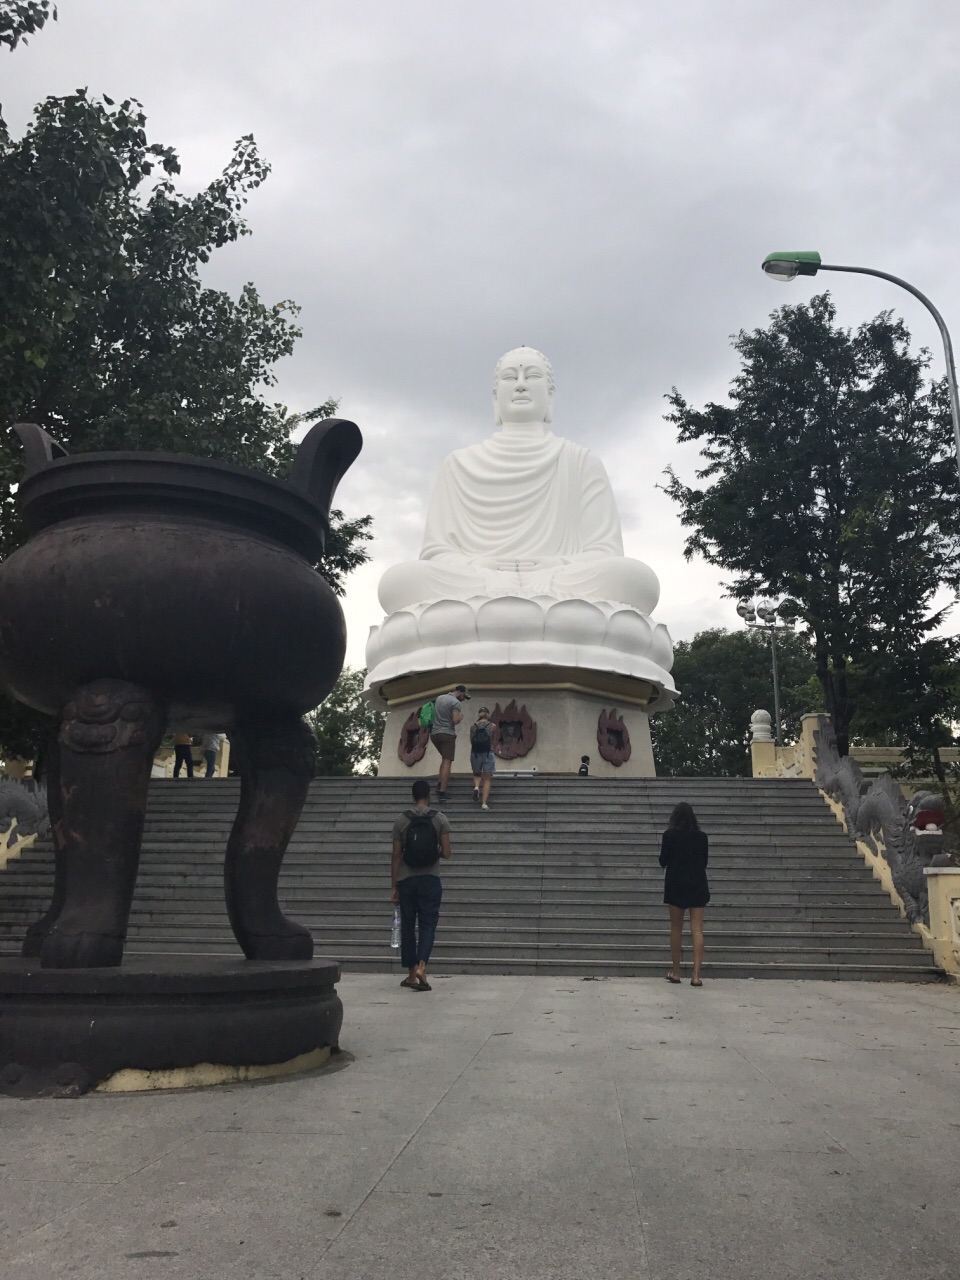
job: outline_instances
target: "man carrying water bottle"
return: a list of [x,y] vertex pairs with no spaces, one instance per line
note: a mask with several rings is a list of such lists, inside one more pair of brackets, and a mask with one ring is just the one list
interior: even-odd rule
[[392,900],[400,909],[401,931],[401,959],[409,974],[400,985],[415,991],[428,991],[432,989],[426,978],[426,968],[435,938],[442,894],[442,886],[439,873],[440,859],[451,858],[450,823],[443,813],[430,807],[430,782],[420,779],[412,784],[414,807],[399,814],[393,826],[391,872]]

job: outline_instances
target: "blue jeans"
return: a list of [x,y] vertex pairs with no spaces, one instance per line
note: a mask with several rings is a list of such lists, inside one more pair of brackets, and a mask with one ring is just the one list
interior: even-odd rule
[[411,875],[397,882],[401,921],[401,959],[404,967],[410,969],[429,960],[435,938],[442,895],[442,883],[439,875]]

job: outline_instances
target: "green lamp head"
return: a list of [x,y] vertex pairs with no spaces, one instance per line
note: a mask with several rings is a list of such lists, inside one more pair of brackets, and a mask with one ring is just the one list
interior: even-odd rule
[[788,282],[800,275],[815,276],[821,264],[821,255],[815,251],[796,251],[794,252],[777,252],[767,255],[762,264],[763,271],[773,279],[783,282]]

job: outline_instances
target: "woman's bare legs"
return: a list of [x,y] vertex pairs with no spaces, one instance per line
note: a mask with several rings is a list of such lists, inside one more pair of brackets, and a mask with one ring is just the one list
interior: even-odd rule
[[704,949],[704,932],[703,928],[704,914],[704,907],[690,909],[690,925],[693,941],[693,966],[692,981],[695,985],[700,983]]
[[679,981],[682,958],[682,935],[684,915],[684,909],[670,905],[669,909],[670,915],[670,944],[672,965],[669,975]]
[[492,773],[482,773],[482,803],[484,806],[488,805],[492,781]]

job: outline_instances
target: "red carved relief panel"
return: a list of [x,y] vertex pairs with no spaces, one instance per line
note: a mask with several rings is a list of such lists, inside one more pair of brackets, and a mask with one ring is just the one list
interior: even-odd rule
[[498,728],[498,737],[494,750],[497,757],[503,760],[509,760],[525,757],[537,741],[537,726],[528,713],[525,705],[518,708],[515,699],[511,701],[502,711],[498,702],[494,708],[489,720]]
[[411,712],[401,728],[397,752],[399,760],[408,767],[412,767],[424,758],[429,738],[429,730],[419,725],[420,707]]
[[632,752],[629,732],[625,723],[614,708],[610,712],[602,711],[598,719],[597,738],[598,748],[601,758],[618,768],[629,760]]

